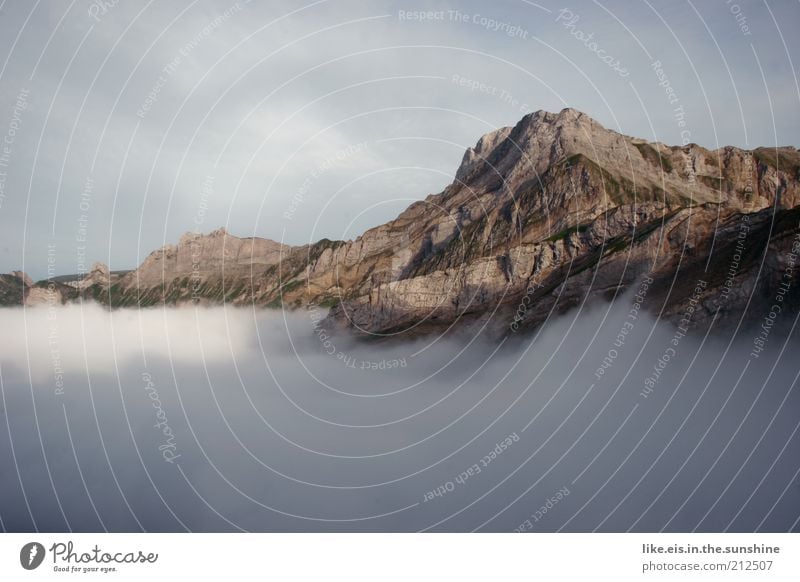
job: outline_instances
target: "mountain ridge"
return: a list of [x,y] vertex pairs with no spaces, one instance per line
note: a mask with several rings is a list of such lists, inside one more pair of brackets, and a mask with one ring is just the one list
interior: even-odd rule
[[[446,329],[457,322],[483,325],[489,320],[498,333],[537,326],[554,309],[563,310],[593,296],[607,296],[629,287],[646,274],[653,274],[653,297],[662,297],[666,316],[680,315],[688,300],[686,274],[708,274],[710,264],[729,263],[742,252],[737,227],[747,222],[746,249],[764,257],[759,265],[739,259],[733,273],[735,292],[719,302],[721,280],[710,281],[695,320],[734,316],[752,294],[769,297],[782,274],[781,258],[794,252],[793,234],[800,230],[796,215],[800,200],[800,154],[795,147],[741,149],[729,145],[711,151],[697,145],[672,146],[631,137],[607,129],[586,114],[569,108],[557,113],[539,111],[526,115],[514,126],[490,131],[465,151],[452,183],[441,192],[412,204],[393,219],[346,241],[323,240],[296,247],[257,237],[237,238],[222,228],[207,234],[185,233],[177,243],[153,251],[136,270],[120,275],[100,266],[74,287],[55,286],[56,302],[90,298],[113,307],[229,303],[294,308],[316,305],[330,306],[329,325],[379,336]],[[42,282],[32,284],[13,274],[0,276],[0,303],[43,303]],[[522,318],[518,305],[527,302]],[[17,280],[21,293],[12,290]]]

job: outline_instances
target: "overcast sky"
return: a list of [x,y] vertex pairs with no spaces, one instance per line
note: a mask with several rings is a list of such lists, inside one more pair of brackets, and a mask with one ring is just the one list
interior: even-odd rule
[[[495,2],[411,2],[320,0],[315,2],[178,0],[170,2],[60,2],[11,0],[0,7],[0,229],[0,272],[23,268],[38,279],[47,276],[48,247],[55,274],[73,273],[97,259],[116,269],[134,268],[149,252],[191,230],[206,232],[224,225],[239,237],[255,235],[300,244],[321,238],[352,238],[449,183],[465,149],[490,129],[513,124],[528,111],[578,108],[616,131],[674,144],[687,140],[712,148],[730,144],[746,147],[800,144],[799,89],[793,63],[800,63],[798,1],[630,1],[557,3],[510,0]],[[674,108],[684,109],[686,126],[679,127]],[[421,20],[414,11],[438,11]]]

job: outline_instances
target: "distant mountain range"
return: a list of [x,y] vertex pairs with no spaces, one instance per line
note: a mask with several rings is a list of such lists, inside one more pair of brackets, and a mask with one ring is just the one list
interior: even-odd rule
[[795,264],[800,245],[800,153],[795,147],[761,148],[749,151],[730,146],[711,151],[697,145],[669,146],[615,133],[574,108],[556,114],[540,111],[525,116],[516,125],[488,133],[466,151],[452,183],[443,191],[411,205],[395,219],[348,241],[322,240],[310,245],[288,246],[266,239],[236,237],[220,229],[206,235],[185,234],[178,243],[153,251],[135,271],[111,273],[100,263],[86,277],[34,282],[21,272],[0,276],[0,304],[15,305],[90,299],[114,307],[146,307],[164,304],[231,304],[294,308],[317,305],[331,308],[326,324],[374,334],[418,333],[483,324],[498,332],[517,332],[537,326],[554,310],[558,312],[595,298],[609,298],[628,289],[635,290],[645,308],[677,321],[689,314],[692,321],[759,319],[779,300],[785,312],[800,307]]

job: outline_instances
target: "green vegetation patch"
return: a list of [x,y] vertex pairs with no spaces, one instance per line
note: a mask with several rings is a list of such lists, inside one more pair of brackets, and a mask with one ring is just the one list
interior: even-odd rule
[[304,280],[295,280],[284,283],[280,289],[282,293],[288,293],[300,287],[304,284]]
[[761,163],[768,166],[791,175],[796,179],[800,179],[800,152],[793,151],[785,149],[763,148],[759,148],[753,151],[753,156]]
[[325,308],[332,308],[338,305],[342,300],[337,296],[333,297],[327,297],[318,303],[319,306]]
[[592,223],[587,223],[574,226],[570,226],[555,234],[545,239],[545,241],[553,242],[564,239],[573,233],[582,233],[587,231],[590,227]]
[[595,179],[601,183],[607,196],[617,205],[622,205],[630,203],[637,199],[643,200],[642,194],[646,192],[640,188],[638,190],[631,180],[622,176],[615,176],[610,172],[582,154],[576,154],[566,159],[564,163],[568,169],[578,165],[583,166]]
[[673,168],[672,162],[669,158],[662,154],[649,144],[645,143],[635,143],[634,145],[645,160],[657,167],[661,168],[663,172],[668,173],[672,172]]
[[696,177],[698,181],[707,186],[713,189],[718,190],[727,190],[730,185],[726,180],[718,176],[698,175]]

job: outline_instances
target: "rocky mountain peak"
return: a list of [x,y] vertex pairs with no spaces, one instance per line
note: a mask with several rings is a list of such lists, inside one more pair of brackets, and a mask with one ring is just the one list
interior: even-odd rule
[[220,227],[207,233],[203,233],[196,231],[189,231],[184,233],[179,239],[178,246],[197,243],[199,241],[207,239],[218,239],[230,236],[225,227]]
[[563,127],[576,126],[582,123],[597,123],[595,120],[586,114],[574,108],[567,107],[556,113],[543,110],[538,110],[523,117],[519,123],[531,128],[535,131],[539,127],[546,126]]
[[552,165],[572,155],[580,154],[592,155],[598,147],[603,147],[623,136],[607,129],[587,115],[573,108],[566,108],[557,113],[540,110],[526,115],[513,127],[503,127],[482,136],[475,146],[466,150],[456,176],[456,181],[463,184],[485,173],[489,185],[498,179],[507,180],[512,173],[530,175],[543,173]]
[[94,285],[98,285],[105,287],[109,285],[111,276],[108,266],[101,262],[94,262],[91,269],[79,283],[79,288],[86,288]]

